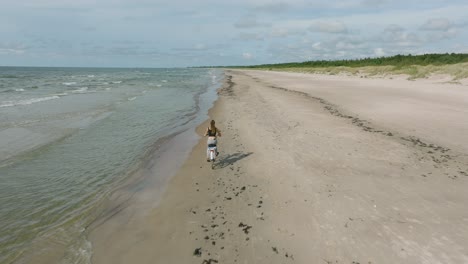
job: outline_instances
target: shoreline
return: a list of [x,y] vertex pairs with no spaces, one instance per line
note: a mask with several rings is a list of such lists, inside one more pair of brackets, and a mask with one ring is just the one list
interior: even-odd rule
[[[220,84],[214,84],[204,93],[196,99],[200,106],[197,110],[200,113],[189,123],[195,123],[194,127],[188,127],[177,133],[161,138],[161,144],[155,143],[158,147],[144,163],[145,165],[132,173],[134,176],[119,185],[108,200],[112,205],[100,206],[108,210],[91,223],[88,229],[88,239],[93,245],[93,250],[92,259],[96,254],[95,245],[106,245],[100,238],[110,236],[115,233],[119,232],[119,228],[124,227],[131,221],[135,220],[139,221],[155,208],[159,205],[172,179],[176,173],[184,164],[195,147],[200,142],[200,137],[198,131],[200,127],[208,122],[209,113],[214,107],[218,98],[217,91],[223,83],[222,78]],[[107,249],[103,248],[102,254],[107,254]],[[116,202],[114,198],[120,198],[127,197]]]
[[[112,224],[106,223],[107,227],[95,229],[91,231],[89,236],[91,241],[93,242],[93,250],[92,263],[114,263],[118,260],[108,260],[108,254],[109,250],[107,247],[110,241],[117,241],[109,238],[115,235],[119,237],[123,236],[127,240],[142,230],[148,231],[146,227],[148,225],[140,225],[145,219],[145,215],[149,213],[146,209],[144,214],[137,217],[133,215],[134,208],[128,212],[125,212],[124,216],[118,216],[122,220],[111,219]],[[192,139],[197,138],[191,149],[185,154],[182,162],[179,166],[170,168],[165,167],[163,174],[167,176],[164,178],[164,182],[160,182],[160,184],[151,184],[158,188],[158,197],[157,201],[151,201],[154,196],[146,197],[145,200],[152,203],[153,210],[156,210],[160,204],[165,198],[174,178],[177,176],[184,165],[194,153],[198,153],[204,144],[204,137],[199,136],[204,132],[204,128],[209,124],[209,118],[197,126],[194,132],[190,129],[183,133],[189,133]],[[170,156],[177,154],[172,151],[171,154],[167,154],[163,159],[158,158],[157,163],[162,163],[166,166],[165,162],[170,162]],[[215,110],[218,99],[213,102],[213,106],[208,111],[208,116],[212,116],[212,114]],[[116,231],[119,230],[118,226],[129,227],[127,226],[132,225],[128,232]],[[168,141],[168,145],[172,142],[177,141],[177,137],[175,137]],[[137,205],[137,201],[132,201],[133,206]],[[203,152],[202,154],[202,160],[205,159]],[[137,221],[137,223],[128,223],[132,221]],[[159,167],[155,164],[150,167]],[[132,246],[130,243],[125,246]],[[162,174],[159,170],[157,174]],[[115,251],[114,253],[119,253]]]
[[[316,79],[312,76],[283,75],[274,73],[227,70],[225,82],[219,91],[219,96],[209,114],[224,134],[219,140],[220,154],[214,171],[204,159],[206,143],[202,137],[192,150],[182,166],[170,180],[159,205],[143,218],[130,218],[118,232],[94,237],[97,242],[92,262],[96,264],[109,263],[278,263],[350,263],[412,263],[431,262],[458,263],[468,260],[466,240],[468,221],[465,187],[468,183],[468,164],[464,147],[449,149],[444,145],[444,131],[435,129],[414,134],[406,121],[399,116],[397,110],[420,118],[418,98],[425,101],[428,96],[443,106],[464,98],[430,86],[427,93],[416,86],[394,89],[390,80],[387,86],[378,88],[375,95],[357,91],[359,99],[343,92],[346,80],[338,84],[332,81]],[[396,89],[404,97],[410,95],[416,108],[399,108],[389,113],[377,111],[379,104],[364,104],[367,108],[361,108],[364,101],[372,102],[376,97],[381,104],[394,102]],[[458,112],[443,108],[441,113],[450,121],[458,118]],[[461,127],[461,131],[452,134],[452,140],[460,141],[468,127]],[[199,136],[207,125],[207,120],[196,129]],[[463,112],[467,108],[462,104],[449,104]],[[360,86],[376,85],[368,80]],[[431,124],[437,128],[442,124],[435,121]],[[396,115],[400,119],[396,124],[393,119]],[[324,86],[327,90],[317,89]]]

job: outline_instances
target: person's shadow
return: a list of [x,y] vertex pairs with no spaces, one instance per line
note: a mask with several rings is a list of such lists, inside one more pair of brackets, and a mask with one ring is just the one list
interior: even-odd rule
[[238,152],[236,153],[227,155],[221,159],[218,160],[220,161],[216,164],[216,168],[224,168],[228,166],[232,165],[236,162],[253,154],[253,152],[245,153]]

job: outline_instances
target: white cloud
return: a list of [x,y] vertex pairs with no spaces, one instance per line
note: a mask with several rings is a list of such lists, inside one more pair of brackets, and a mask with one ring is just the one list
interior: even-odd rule
[[18,49],[14,49],[0,48],[0,55],[20,55],[26,52],[25,51],[25,50]]
[[311,31],[326,33],[346,33],[349,31],[348,30],[344,23],[335,21],[319,21],[312,23],[312,24],[309,28],[310,32]]
[[409,32],[400,26],[399,25],[391,24],[386,27],[383,32],[375,39],[380,42],[384,42],[388,45],[405,47],[406,46],[418,46],[422,44],[422,41],[419,36],[415,33]]
[[335,46],[337,49],[346,50],[351,50],[360,49],[365,47],[365,43],[361,42],[355,42],[348,40],[341,40],[337,42],[336,42]]
[[[346,25],[352,28],[364,28],[367,30],[378,30],[380,27],[397,22],[408,27],[419,27],[422,21],[424,21],[431,17],[449,17],[453,20],[466,20],[466,11],[468,8],[468,4],[462,5],[448,5],[438,8],[428,8],[423,10],[419,9],[415,10],[397,8],[385,10],[381,12],[350,12],[334,15],[333,18],[336,21],[342,21],[346,23]],[[291,18],[286,20],[282,20],[275,23],[275,26],[280,26],[296,28],[307,28],[312,24],[317,23],[322,20],[315,18]]]
[[379,57],[385,56],[385,54],[386,54],[382,48],[378,48],[374,49],[374,54]]
[[194,46],[195,51],[196,50],[203,50],[207,49],[207,46],[204,44],[199,44],[201,43],[197,44]]
[[451,28],[445,31],[435,31],[431,32],[426,36],[427,40],[428,41],[432,42],[437,41],[444,40],[456,37],[458,33],[458,32],[455,28]]
[[0,55],[20,55],[25,53],[26,52],[27,48],[24,44],[16,43],[0,43]]
[[313,44],[312,47],[313,49],[317,50],[321,50],[322,48],[321,42],[317,42]]
[[255,11],[271,13],[281,13],[287,11],[291,6],[285,2],[279,2],[275,3],[268,3],[260,5],[254,8]]
[[304,35],[305,33],[305,31],[300,29],[284,28],[273,28],[270,33],[269,36],[277,38],[285,38],[290,36],[299,35]]
[[251,53],[244,52],[242,55],[243,58],[249,60],[253,57]]
[[398,34],[404,31],[405,29],[402,27],[398,25],[394,24],[392,24],[388,25],[384,30],[384,33],[393,34]]
[[238,39],[245,41],[255,41],[264,40],[264,37],[259,33],[249,33],[243,32],[239,34]]
[[383,5],[387,3],[387,1],[385,0],[364,0],[360,3],[364,6],[371,7],[378,7]]
[[256,16],[251,14],[243,17],[237,22],[233,25],[237,28],[247,28],[266,27],[271,27],[271,23],[261,22],[259,22]]
[[433,18],[428,20],[420,27],[422,30],[437,31],[445,31],[449,30],[452,26],[452,24],[448,19],[442,18]]

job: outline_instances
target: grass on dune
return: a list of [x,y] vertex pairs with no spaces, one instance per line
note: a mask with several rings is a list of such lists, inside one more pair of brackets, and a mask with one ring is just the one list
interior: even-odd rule
[[349,74],[353,75],[370,76],[407,75],[409,79],[426,78],[433,74],[444,74],[452,76],[454,80],[458,80],[468,78],[468,54],[460,53],[447,53],[443,54],[403,55],[397,55],[388,57],[368,58],[350,60],[346,60],[324,61],[326,60],[270,64],[232,67],[235,68],[240,68],[268,70],[326,74],[334,75],[339,74]]
[[437,65],[429,65],[421,66],[423,65],[400,66],[374,66],[352,67],[341,66],[337,67],[294,67],[270,68],[257,68],[255,69],[293,72],[323,74],[336,75],[340,74],[376,76],[407,75],[409,79],[427,78],[435,74],[448,75],[452,76],[454,81],[466,78],[468,78],[468,63],[457,63],[459,64]]

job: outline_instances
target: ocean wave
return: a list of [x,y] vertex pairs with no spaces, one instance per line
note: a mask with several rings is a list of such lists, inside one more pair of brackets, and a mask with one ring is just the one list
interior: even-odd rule
[[88,87],[81,87],[81,88],[74,90],[70,91],[73,93],[86,93],[88,91]]
[[13,75],[0,75],[0,78],[19,78],[19,76]]
[[127,101],[132,101],[136,99],[136,97],[132,97],[127,99],[129,100]]
[[35,86],[30,86],[32,87],[20,88],[10,89],[0,90],[0,93],[7,93],[24,92],[25,90],[32,89],[36,89],[39,87]]
[[35,103],[51,100],[58,99],[61,97],[55,95],[53,96],[43,97],[39,98],[35,98],[23,100],[13,101],[4,101],[0,103],[0,107],[8,107],[22,105],[29,105]]
[[57,94],[52,94],[52,96],[65,96],[69,94],[67,93],[55,93]]
[[122,81],[112,81],[113,84],[118,84],[122,83]]
[[167,80],[162,80],[163,83],[167,83]]
[[96,76],[94,75],[87,75],[88,78],[94,78]]
[[75,85],[78,83],[74,82],[63,82],[62,84],[68,86]]

